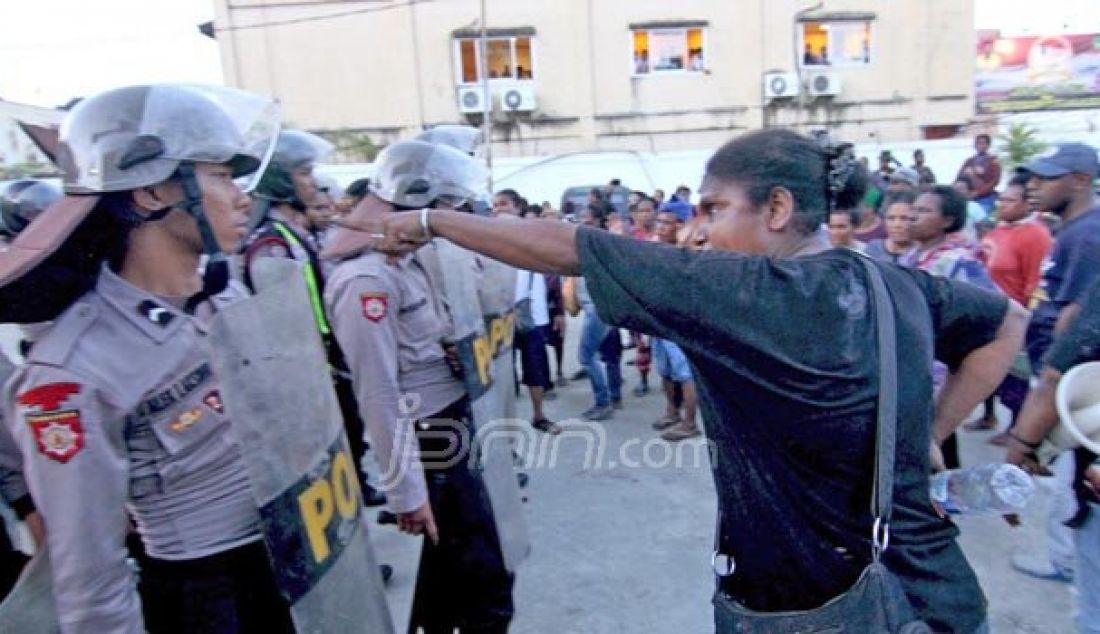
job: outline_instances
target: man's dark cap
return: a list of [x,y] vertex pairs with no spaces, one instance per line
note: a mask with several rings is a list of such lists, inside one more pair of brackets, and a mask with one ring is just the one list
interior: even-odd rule
[[1058,145],[1034,158],[1023,168],[1028,172],[1042,178],[1055,178],[1074,173],[1085,174],[1093,178],[1100,176],[1100,165],[1095,148],[1082,143],[1067,143]]

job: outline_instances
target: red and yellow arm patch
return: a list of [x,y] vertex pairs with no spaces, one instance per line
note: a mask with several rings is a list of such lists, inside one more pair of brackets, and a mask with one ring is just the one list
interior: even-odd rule
[[48,458],[64,464],[68,462],[85,447],[85,433],[79,410],[75,409],[62,409],[62,404],[72,396],[80,393],[82,386],[76,383],[50,383],[30,389],[17,397],[18,404],[36,411],[25,415],[26,421],[34,435],[38,452]]
[[68,462],[85,447],[85,434],[79,411],[75,410],[65,410],[36,415],[27,415],[26,419],[34,434],[38,451],[46,457],[63,464]]

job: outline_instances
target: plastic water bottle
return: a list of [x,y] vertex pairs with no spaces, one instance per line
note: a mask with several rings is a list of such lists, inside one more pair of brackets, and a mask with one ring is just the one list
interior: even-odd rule
[[930,492],[932,500],[939,503],[947,512],[954,514],[1011,513],[1022,510],[1034,494],[1035,486],[1029,475],[1021,469],[1013,465],[1000,463],[994,463],[967,468],[941,472],[931,477]]

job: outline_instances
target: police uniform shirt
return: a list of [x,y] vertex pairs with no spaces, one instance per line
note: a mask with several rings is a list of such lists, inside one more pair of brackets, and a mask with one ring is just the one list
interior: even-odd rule
[[427,493],[413,426],[413,420],[438,412],[465,395],[465,387],[451,373],[445,361],[441,342],[451,331],[444,308],[423,267],[410,255],[390,264],[382,253],[366,252],[336,266],[326,286],[325,303],[333,329],[353,376],[354,389],[367,434],[382,471],[382,484],[386,491],[389,505],[395,512],[411,512],[427,502]]
[[[713,465],[721,522],[719,548],[737,562],[733,575],[721,580],[721,589],[750,608],[765,611],[804,610],[819,606],[850,588],[871,557],[870,510],[878,388],[876,321],[861,256],[844,248],[783,260],[720,251],[692,252],[580,228],[576,238],[583,274],[602,322],[674,341],[692,363],[706,435],[713,445]],[[933,357],[954,368],[972,351],[994,340],[1008,308],[1006,298],[965,283],[936,278],[924,272],[882,264],[879,268],[895,308],[898,370],[897,455],[891,539],[884,563],[897,576],[919,615],[936,631],[971,632],[985,620],[984,598],[976,577],[955,540],[957,527],[937,515],[929,500],[928,481]]]
[[[203,304],[195,318],[135,287],[105,268],[95,288],[69,308],[31,352],[24,367],[18,370],[2,393],[7,429],[21,450],[27,483],[46,524],[56,602],[63,633],[138,633],[144,631],[140,606],[124,545],[130,511],[151,557],[170,560],[194,559],[214,554],[260,539],[259,520],[238,446],[231,439],[228,420],[208,358],[205,323],[213,314],[211,303]],[[243,295],[234,287],[211,301],[222,305]]]
[[279,222],[290,231],[308,248],[315,253],[319,251],[319,246],[313,236],[274,207],[268,210],[268,218],[253,233],[246,242],[246,252],[249,260],[259,257],[271,257],[290,258],[306,264],[311,260],[309,254],[294,244],[289,243],[273,226],[275,222]]

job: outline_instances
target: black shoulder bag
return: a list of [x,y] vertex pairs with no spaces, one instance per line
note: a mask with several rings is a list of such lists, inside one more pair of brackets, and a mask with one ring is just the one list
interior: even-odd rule
[[852,587],[820,607],[808,611],[760,612],[749,610],[721,592],[716,593],[714,600],[716,625],[718,634],[780,634],[822,632],[854,632],[872,634],[931,634],[930,626],[917,619],[897,577],[884,566],[880,559],[889,544],[889,523],[891,514],[896,441],[897,373],[894,311],[880,272],[868,257],[859,256],[867,272],[876,315],[879,362],[879,388],[877,413],[876,454],[871,509],[875,519],[872,526],[872,560]]

